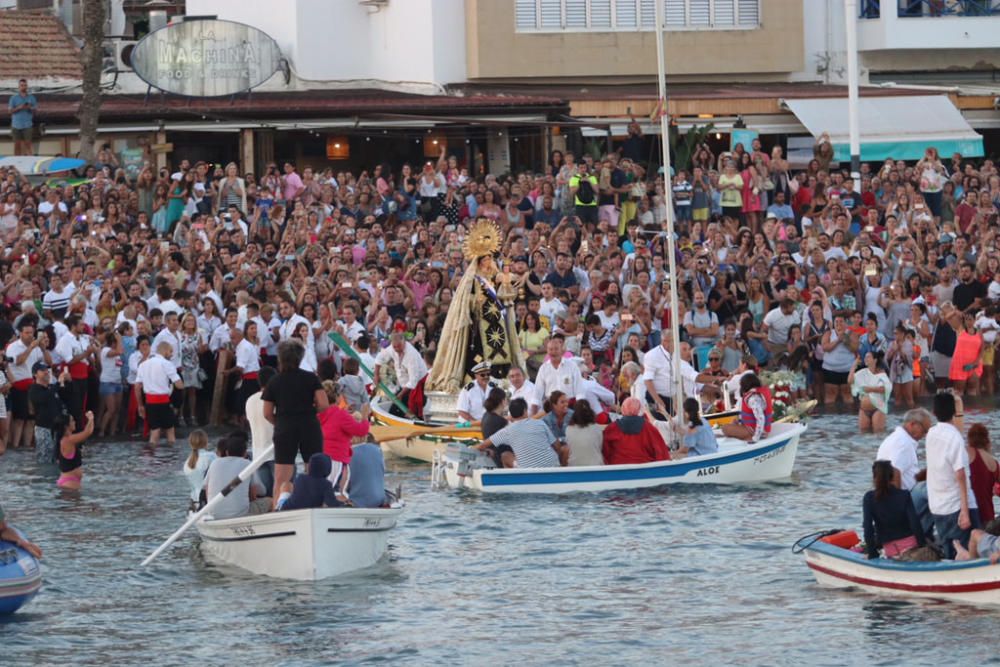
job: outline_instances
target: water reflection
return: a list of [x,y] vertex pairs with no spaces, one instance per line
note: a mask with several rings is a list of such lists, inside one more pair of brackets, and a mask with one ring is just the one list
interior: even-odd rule
[[[792,482],[735,488],[683,487],[583,496],[503,498],[429,491],[429,467],[390,461],[390,485],[402,482],[409,509],[391,538],[388,556],[371,570],[317,583],[268,580],[204,558],[194,535],[185,538],[148,570],[136,564],[184,520],[186,482],[180,472],[186,448],[113,443],[87,447],[84,490],[70,498],[54,487],[54,471],[36,466],[30,452],[13,451],[0,458],[0,487],[5,510],[46,549],[44,591],[23,613],[0,622],[3,664],[102,662],[106,664],[185,664],[383,662],[419,664],[634,663],[669,654],[671,662],[750,664],[901,662],[919,655],[921,663],[954,660],[956,646],[990,646],[995,641],[998,612],[930,601],[906,602],[820,588],[790,545],[798,536],[819,529],[860,525],[860,504],[880,437],[854,433],[854,414],[822,416],[803,439]],[[974,406],[967,411],[995,426],[994,415]]]

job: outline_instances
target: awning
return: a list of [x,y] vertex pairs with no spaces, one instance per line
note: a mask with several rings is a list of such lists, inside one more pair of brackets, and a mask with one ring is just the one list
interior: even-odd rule
[[[919,96],[861,97],[859,103],[861,159],[865,161],[875,161],[887,158],[914,160],[922,158],[927,147],[935,147],[941,155],[946,157],[956,152],[968,157],[982,157],[984,153],[982,137],[973,129],[947,96],[941,95]],[[782,104],[796,116],[815,138],[825,132],[829,134],[835,149],[835,160],[849,161],[848,102],[846,98],[782,99]]]

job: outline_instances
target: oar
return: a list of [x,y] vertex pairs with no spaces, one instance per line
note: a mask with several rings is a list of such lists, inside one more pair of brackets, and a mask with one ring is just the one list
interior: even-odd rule
[[478,421],[467,427],[452,425],[433,426],[383,425],[373,425],[370,430],[375,441],[379,443],[392,440],[401,440],[424,435],[452,437],[457,438],[481,439],[481,432]]
[[[361,370],[374,380],[374,372],[365,365],[358,354],[347,340],[340,334],[336,332],[331,332],[327,335],[333,343],[344,353],[357,361]],[[376,388],[382,390],[387,397],[411,419],[417,418],[408,407],[408,406],[401,402],[398,397],[385,386],[380,380]]]
[[191,517],[162,544],[141,563],[142,567],[146,566],[177,540],[193,525],[201,518],[208,513],[222,500],[249,478],[268,458],[274,451],[273,443],[224,488],[207,502],[205,506]]

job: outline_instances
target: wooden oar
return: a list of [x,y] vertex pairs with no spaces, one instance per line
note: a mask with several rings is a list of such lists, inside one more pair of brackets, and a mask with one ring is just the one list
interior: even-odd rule
[[[349,342],[340,334],[336,332],[330,332],[328,335],[331,341],[346,354],[357,361],[361,370],[364,371],[374,382],[374,372],[366,366]],[[378,386],[389,399],[411,419],[417,418],[403,402],[379,380]]]
[[370,434],[377,443],[394,440],[402,440],[423,435],[475,439],[481,439],[481,431],[478,425],[468,427],[453,425],[436,426],[406,425],[387,425],[375,424],[370,427]]
[[235,478],[221,491],[208,501],[204,507],[192,516],[162,544],[141,563],[142,567],[146,566],[177,540],[193,525],[216,506],[224,498],[236,489],[252,475],[256,470],[262,466],[274,451],[273,443],[263,453],[240,472],[239,476]]

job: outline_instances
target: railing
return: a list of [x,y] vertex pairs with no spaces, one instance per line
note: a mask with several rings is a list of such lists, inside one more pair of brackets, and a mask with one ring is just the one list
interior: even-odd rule
[[[969,17],[1000,16],[1000,0],[896,0],[897,8],[897,16],[901,18],[950,16]],[[863,19],[881,18],[881,0],[861,0],[859,4],[859,17]]]

